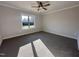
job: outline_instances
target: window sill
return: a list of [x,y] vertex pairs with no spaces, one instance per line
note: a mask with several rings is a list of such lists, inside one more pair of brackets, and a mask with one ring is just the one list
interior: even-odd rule
[[27,26],[23,26],[22,29],[25,30],[32,29],[36,27],[34,26],[27,27],[29,26]]
[[23,26],[22,29],[25,30],[30,28],[27,26]]

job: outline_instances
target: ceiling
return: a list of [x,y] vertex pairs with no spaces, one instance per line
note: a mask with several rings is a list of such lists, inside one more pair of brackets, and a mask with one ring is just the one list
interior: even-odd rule
[[39,11],[37,11],[37,8],[33,8],[32,6],[37,6],[37,5],[36,1],[2,1],[0,2],[2,5],[2,3],[11,7],[14,7],[20,9],[29,11],[39,13],[44,13],[52,11],[59,10],[65,8],[71,7],[77,5],[79,5],[79,1],[49,1],[49,2],[51,5],[46,8],[49,10],[46,11],[42,9]]

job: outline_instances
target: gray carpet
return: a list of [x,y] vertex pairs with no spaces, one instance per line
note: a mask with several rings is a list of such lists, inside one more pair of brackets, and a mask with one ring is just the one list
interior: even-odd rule
[[34,57],[38,57],[38,55],[36,51],[33,43],[32,42],[36,40],[40,39],[51,52],[55,57],[78,57],[79,56],[79,52],[77,50],[77,41],[74,39],[68,38],[61,36],[53,34],[52,34],[45,32],[36,32],[38,33],[28,34],[30,35],[25,35],[13,38],[8,39],[3,41],[2,46],[0,48],[0,56],[3,57],[17,57],[19,50],[20,47],[29,43],[33,44],[32,45],[32,46]]

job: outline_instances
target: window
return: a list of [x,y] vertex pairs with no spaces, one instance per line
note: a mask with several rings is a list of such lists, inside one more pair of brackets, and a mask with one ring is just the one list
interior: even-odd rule
[[35,27],[34,24],[34,17],[32,16],[22,16],[22,28],[25,29],[34,28]]

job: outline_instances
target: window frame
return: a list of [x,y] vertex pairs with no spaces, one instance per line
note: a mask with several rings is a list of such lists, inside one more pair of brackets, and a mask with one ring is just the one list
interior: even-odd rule
[[[35,26],[35,19],[37,18],[34,15],[21,15],[21,25],[22,25],[22,29],[25,29],[26,30],[26,29],[32,29],[35,28],[36,26]],[[29,19],[29,16],[33,17],[33,23],[34,23],[33,27],[30,26],[30,22],[29,25],[27,26],[27,28],[24,28],[24,26],[23,26],[22,16],[28,16],[28,19]],[[26,26],[25,26],[26,27]]]

